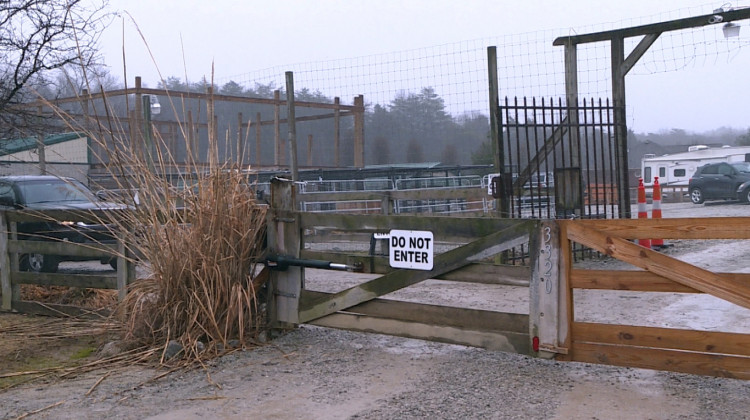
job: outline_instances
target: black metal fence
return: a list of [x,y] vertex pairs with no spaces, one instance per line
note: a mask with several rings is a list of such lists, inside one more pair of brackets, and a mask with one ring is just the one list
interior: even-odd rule
[[512,102],[506,97],[500,107],[501,135],[502,150],[500,156],[503,162],[501,204],[509,218],[615,218],[618,214],[618,189],[627,184],[626,180],[619,180],[615,142],[614,106],[608,100],[584,100],[572,105],[563,100],[514,98]]

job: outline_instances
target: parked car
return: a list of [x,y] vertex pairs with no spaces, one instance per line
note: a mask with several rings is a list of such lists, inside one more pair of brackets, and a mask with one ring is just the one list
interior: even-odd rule
[[[83,184],[75,179],[50,176],[2,176],[0,180],[0,208],[5,207],[35,211],[52,210],[124,209],[125,205],[100,200]],[[46,221],[44,222],[19,222],[17,228],[19,239],[32,240],[63,241],[79,243],[115,243],[115,226],[64,221]],[[21,256],[20,267],[23,271],[46,272],[56,272],[60,262],[86,260],[92,258],[58,255],[26,254]],[[104,258],[99,261],[116,267],[116,258]]]
[[708,200],[717,200],[721,199],[730,200],[739,200],[743,202],[750,202],[750,163],[746,162],[737,162],[731,163],[722,162],[707,164],[699,167],[689,181],[689,192],[691,200],[694,204],[701,204]]

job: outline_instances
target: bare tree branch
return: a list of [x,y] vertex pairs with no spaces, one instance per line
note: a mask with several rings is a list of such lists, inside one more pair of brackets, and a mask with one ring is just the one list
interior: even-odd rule
[[28,135],[33,121],[38,118],[36,111],[22,106],[38,97],[37,92],[42,90],[54,80],[58,71],[74,67],[85,69],[96,64],[98,57],[97,43],[101,32],[109,21],[109,16],[106,10],[107,0],[0,0],[0,138],[12,135]]

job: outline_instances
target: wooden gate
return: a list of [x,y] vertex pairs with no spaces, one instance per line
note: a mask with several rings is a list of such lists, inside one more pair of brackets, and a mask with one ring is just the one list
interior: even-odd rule
[[[562,220],[557,222],[560,227],[560,262],[559,313],[564,318],[558,320],[558,326],[548,326],[543,344],[561,360],[565,360],[665,370],[716,376],[750,379],[750,334],[625,325],[576,321],[574,289],[588,289],[650,292],[706,293],[743,307],[750,308],[750,273],[715,273],[632,243],[630,240],[657,237],[667,239],[750,239],[750,218],[687,218],[678,219],[582,220]],[[571,255],[571,242],[578,243],[630,264],[641,270],[585,270],[575,268]]]
[[[304,289],[304,267],[290,266],[282,271],[276,270],[272,272],[269,305],[272,325],[277,327],[302,323],[432,340],[527,354],[530,350],[529,315],[414,303],[379,299],[384,295],[428,279],[469,280],[480,277],[485,281],[501,284],[509,278],[520,278],[523,285],[528,285],[529,267],[510,267],[481,262],[503,251],[529,241],[529,235],[536,229],[537,221],[470,217],[430,217],[309,213],[294,211],[296,191],[291,182],[275,179],[272,183],[272,201],[269,216],[269,249],[274,255],[305,260],[323,260],[360,267],[366,272],[384,274],[377,278],[335,293],[322,293]],[[454,240],[463,244],[435,255],[432,270],[410,270],[389,268],[386,257],[375,255],[308,250],[304,245],[305,232],[333,236],[344,231],[346,238],[369,237],[375,233],[388,232],[392,229],[433,232],[436,241]]]

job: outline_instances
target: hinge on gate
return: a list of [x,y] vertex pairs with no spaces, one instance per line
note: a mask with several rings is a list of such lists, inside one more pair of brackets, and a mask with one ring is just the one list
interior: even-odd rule
[[567,355],[569,350],[568,348],[555,346],[550,344],[540,344],[539,347],[539,351],[544,351],[552,353],[563,354]]

